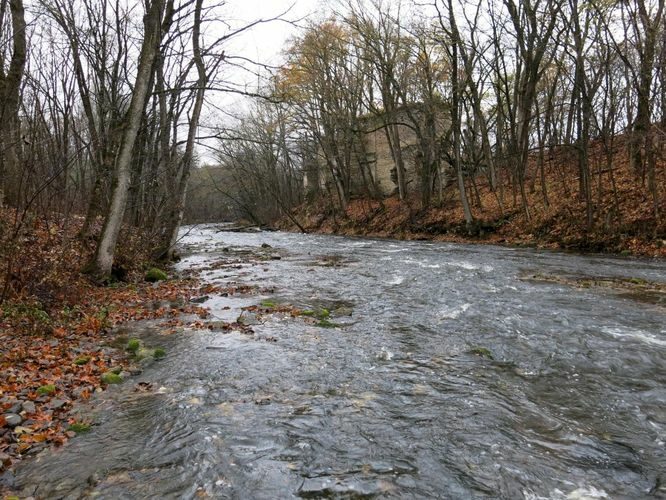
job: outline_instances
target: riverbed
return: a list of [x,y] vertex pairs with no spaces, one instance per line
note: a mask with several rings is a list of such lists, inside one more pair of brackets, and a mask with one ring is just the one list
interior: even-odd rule
[[[576,255],[524,249],[423,242],[407,242],[271,232],[228,233],[221,225],[183,227],[181,272],[197,269],[205,282],[222,287],[252,285],[252,293],[224,296],[213,293],[200,299],[211,312],[210,322],[234,322],[240,317],[252,329],[184,329],[167,336],[155,325],[140,326],[133,334],[166,350],[166,358],[147,367],[142,374],[98,398],[93,430],[22,465],[16,476],[17,488],[41,498],[290,498],[294,497],[465,498],[656,498],[666,496],[666,304],[612,288],[584,287],[526,279],[535,275],[666,282],[666,265],[663,261]],[[327,320],[275,312],[252,317],[242,308],[262,303],[274,306],[289,305]]]

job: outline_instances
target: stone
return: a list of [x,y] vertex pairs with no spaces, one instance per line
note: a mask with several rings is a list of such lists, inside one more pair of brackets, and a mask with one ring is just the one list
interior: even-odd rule
[[22,408],[22,404],[19,402],[16,403],[14,403],[9,409],[5,410],[7,413],[12,414],[19,414]]
[[210,297],[207,295],[203,295],[203,296],[190,299],[190,302],[193,303],[197,303],[199,304],[207,301]]
[[36,410],[36,405],[31,401],[24,401],[22,404],[22,410],[29,414],[34,413]]
[[23,418],[19,415],[14,413],[7,413],[3,415],[7,425],[8,426],[13,428],[19,425],[23,422]]
[[135,376],[139,375],[143,372],[143,368],[137,365],[130,365],[128,368],[128,370],[131,376]]
[[161,281],[169,279],[167,275],[163,270],[156,268],[152,268],[147,271],[145,277],[145,281],[155,283]]
[[56,410],[61,408],[65,406],[67,403],[67,401],[61,399],[56,398],[52,399],[49,405],[52,409]]

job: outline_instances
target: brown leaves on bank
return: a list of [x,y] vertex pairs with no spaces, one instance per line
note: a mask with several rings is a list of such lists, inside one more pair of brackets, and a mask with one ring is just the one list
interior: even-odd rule
[[55,222],[26,216],[17,226],[18,214],[4,209],[0,214],[0,290],[2,297],[0,304],[0,471],[12,466],[20,458],[49,446],[62,444],[86,426],[73,420],[69,413],[76,401],[87,401],[95,392],[105,389],[100,376],[113,368],[127,366],[125,353],[107,346],[112,328],[129,321],[177,317],[182,314],[195,314],[205,318],[207,311],[188,301],[201,292],[195,279],[177,279],[153,284],[142,281],[149,262],[139,236],[128,232],[124,252],[119,258],[124,280],[102,288],[91,282],[81,271],[90,257],[91,247],[76,239],[77,220]]
[[[478,174],[475,187],[468,179],[467,190],[475,221],[470,231],[466,226],[457,186],[454,182],[444,190],[441,202],[423,210],[415,196],[402,202],[395,196],[380,201],[361,197],[350,201],[345,214],[333,214],[330,202],[321,200],[316,204],[306,204],[295,210],[294,215],[308,231],[316,232],[414,239],[501,244],[592,252],[602,252],[659,257],[666,257],[666,158],[663,151],[658,155],[655,172],[660,197],[659,216],[655,219],[653,202],[643,179],[631,169],[627,151],[627,137],[616,137],[612,162],[608,164],[602,141],[591,142],[589,152],[594,187],[592,199],[594,216],[593,227],[587,227],[585,202],[580,195],[575,148],[560,147],[548,152],[545,158],[543,184],[537,154],[532,158],[526,176],[526,194],[532,219],[527,220],[517,190],[512,186],[510,172],[502,168],[501,185],[493,194],[484,176]],[[288,230],[294,226],[288,219],[283,219],[278,225]],[[503,211],[497,202],[503,197]]]

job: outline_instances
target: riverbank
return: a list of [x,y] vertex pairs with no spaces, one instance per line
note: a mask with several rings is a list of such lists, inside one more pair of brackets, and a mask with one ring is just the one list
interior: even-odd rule
[[128,249],[122,257],[122,277],[104,287],[95,284],[81,271],[90,257],[91,247],[75,238],[79,221],[31,220],[19,225],[15,213],[0,211],[2,245],[0,251],[2,266],[3,300],[0,305],[0,478],[24,458],[52,445],[61,445],[78,433],[87,431],[92,423],[74,416],[73,410],[81,403],[139,368],[132,366],[137,357],[115,342],[120,327],[141,320],[165,318],[173,319],[184,314],[207,315],[203,308],[188,301],[202,292],[196,277],[180,278],[169,269],[169,274],[160,275],[146,256],[139,251],[135,236],[127,234]]
[[[630,167],[626,155],[626,145],[618,140],[616,156],[612,169],[602,166],[604,155],[602,144],[592,143],[590,150],[594,173],[594,221],[590,228],[586,222],[586,206],[579,193],[575,151],[563,149],[546,158],[542,178],[534,159],[526,183],[530,215],[529,220],[507,178],[494,193],[484,178],[477,176],[475,186],[467,186],[474,220],[470,227],[466,225],[457,187],[454,182],[444,190],[441,203],[423,210],[416,195],[401,202],[396,196],[381,200],[362,198],[351,199],[345,213],[332,209],[330,201],[320,200],[297,207],[291,214],[276,223],[276,228],[298,232],[294,219],[307,231],[317,233],[390,238],[405,240],[425,240],[487,244],[567,250],[584,253],[603,253],[655,257],[666,257],[666,205],[662,192],[659,218],[655,218],[652,198]],[[657,162],[657,186],[666,186],[666,162],[661,158]]]

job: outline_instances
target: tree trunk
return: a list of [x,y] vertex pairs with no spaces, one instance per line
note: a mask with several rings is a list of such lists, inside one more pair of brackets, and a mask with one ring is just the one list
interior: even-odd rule
[[164,247],[161,251],[161,256],[169,260],[173,260],[175,253],[175,247],[178,240],[178,233],[183,217],[187,191],[187,187],[194,158],[194,148],[199,121],[204,101],[207,79],[207,75],[200,47],[201,14],[203,0],[196,0],[192,37],[193,57],[198,76],[195,101],[189,121],[189,128],[185,151],[183,156],[179,183],[166,228]]
[[[0,208],[4,203],[7,174],[17,167],[18,161],[17,146],[21,143],[18,132],[18,113],[20,97],[20,90],[27,56],[25,12],[22,0],[9,0],[9,4],[11,15],[13,49],[10,64],[6,75],[0,68]],[[6,8],[7,0],[2,0],[2,11]]]
[[163,34],[162,25],[162,19],[166,9],[171,10],[174,2],[170,0],[167,7],[164,0],[153,0],[144,19],[145,32],[140,55],[136,79],[128,112],[125,121],[125,128],[123,132],[119,152],[116,160],[115,175],[110,204],[101,235],[90,271],[96,278],[103,278],[110,275],[114,258],[115,249],[127,202],[131,175],[131,165],[133,148],[138,134],[150,89],[154,63]]

